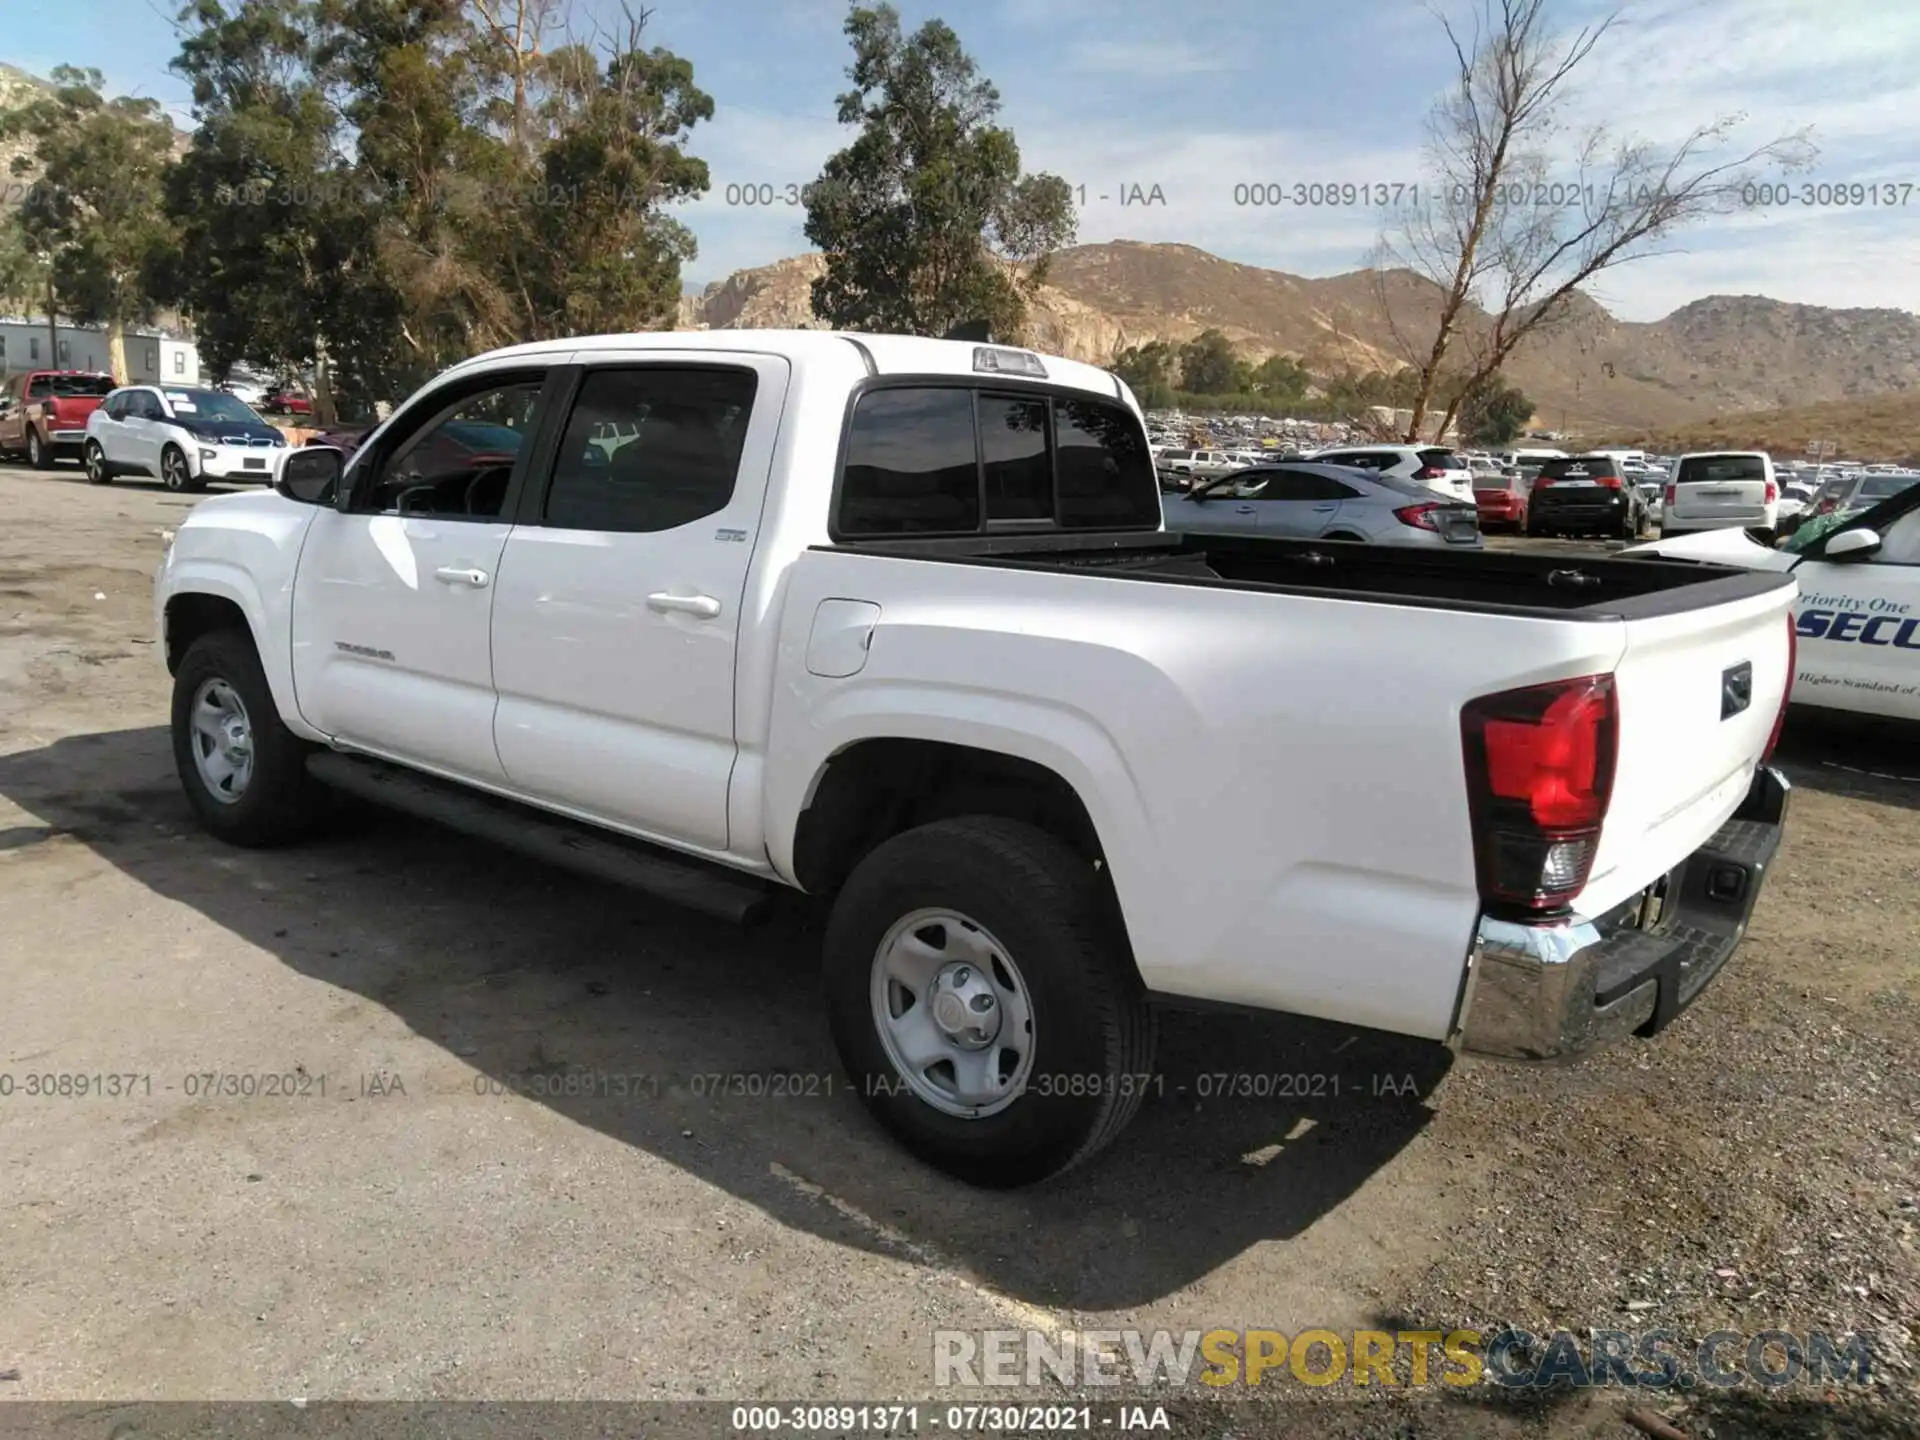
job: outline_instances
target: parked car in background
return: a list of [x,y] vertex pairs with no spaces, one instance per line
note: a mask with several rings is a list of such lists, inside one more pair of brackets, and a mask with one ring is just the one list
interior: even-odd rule
[[1415,481],[1472,505],[1474,498],[1472,470],[1463,455],[1446,446],[1387,445],[1325,448],[1311,456],[1318,463],[1357,467],[1393,477]]
[[1906,480],[1863,510],[1806,517],[1792,538],[1778,548],[1757,543],[1744,530],[1726,529],[1664,541],[1624,552],[1791,573],[1799,583],[1794,605],[1797,644],[1796,677],[1789,699],[1796,706],[1850,711],[1880,717],[1920,722],[1920,482],[1920,473],[1904,476],[1875,475],[1874,480]]
[[315,429],[304,441],[303,445],[328,445],[337,448],[350,457],[364,438],[376,425],[370,424],[335,423]]
[[269,388],[261,383],[241,378],[231,377],[212,387],[232,395],[252,408],[258,409],[266,405],[269,395]]
[[1249,468],[1195,483],[1190,493],[1163,498],[1166,528],[1177,533],[1253,534],[1402,545],[1476,546],[1483,543],[1474,506],[1451,500],[1417,481],[1317,462]]
[[270,483],[275,476],[276,451],[287,447],[287,437],[234,396],[218,389],[132,386],[113,391],[88,421],[84,457],[89,482],[100,485],[130,474],[157,478],[171,491],[197,491],[211,480],[244,483]]
[[1674,465],[1665,493],[1660,526],[1661,537],[1711,529],[1736,528],[1747,530],[1770,543],[1777,533],[1779,487],[1770,454],[1755,452],[1699,452],[1681,456]]
[[47,469],[59,458],[80,458],[88,419],[114,387],[113,376],[99,372],[34,370],[12,377],[0,391],[0,457],[23,455],[34,468]]
[[1596,453],[1545,460],[1533,479],[1528,501],[1527,535],[1553,534],[1599,536],[1623,539],[1635,539],[1648,524],[1647,510],[1635,486],[1627,481],[1621,460],[1613,454]]
[[1801,524],[1830,515],[1845,516],[1858,513],[1904,491],[1920,480],[1920,472],[1891,472],[1862,470],[1830,480],[1821,490],[1813,503],[1801,516]]
[[1779,505],[1776,521],[1776,534],[1783,536],[1793,534],[1804,515],[1810,511],[1817,487],[1801,480],[1782,480]]
[[1474,474],[1474,494],[1480,528],[1484,531],[1496,529],[1525,531],[1527,519],[1530,484],[1517,469]]
[[283,385],[272,389],[265,397],[261,407],[267,413],[298,415],[310,415],[313,410],[312,402],[307,395],[289,386]]

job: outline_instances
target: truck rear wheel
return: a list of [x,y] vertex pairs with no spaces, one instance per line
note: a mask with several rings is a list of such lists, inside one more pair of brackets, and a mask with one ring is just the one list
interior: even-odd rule
[[825,940],[825,970],[834,1039],[848,1074],[870,1111],[904,1146],[925,1161],[970,1183],[999,1189],[1034,1183],[1067,1170],[1109,1144],[1135,1113],[1150,1083],[1156,1028],[1097,869],[1062,841],[1030,825],[997,817],[973,816],[930,823],[887,840],[857,867],[835,901]]
[[293,842],[309,833],[326,810],[326,792],[306,771],[307,746],[282,723],[251,638],[232,629],[208,633],[193,641],[176,671],[172,702],[171,731],[177,771],[189,802],[203,828],[225,842],[244,847],[264,847]]
[[51,469],[54,462],[53,450],[49,444],[43,440],[38,430],[29,424],[27,431],[27,458],[33,469]]

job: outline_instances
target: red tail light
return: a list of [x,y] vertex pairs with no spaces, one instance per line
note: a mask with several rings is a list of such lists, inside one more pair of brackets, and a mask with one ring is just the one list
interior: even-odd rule
[[1434,512],[1443,508],[1439,503],[1423,503],[1396,509],[1393,513],[1402,523],[1417,528],[1437,532],[1440,528]]
[[1776,502],[1778,495],[1776,482],[1770,480],[1765,483],[1764,503],[1771,504]]
[[1763,764],[1770,760],[1782,735],[1792,688],[1797,672],[1797,624],[1795,616],[1790,612],[1787,618],[1788,638],[1788,660],[1786,682],[1781,698],[1779,710],[1773,725],[1761,760]]
[[1676,501],[1677,489],[1677,485],[1669,483],[1665,488],[1664,505],[1669,507],[1674,505]]
[[1553,484],[1553,477],[1540,472],[1531,482],[1531,488],[1535,490],[1547,488]]
[[1618,709],[1612,676],[1594,675],[1480,697],[1463,707],[1461,722],[1478,885],[1483,902],[1537,913],[1562,907],[1584,888],[1594,858],[1613,783],[1618,734]]
[[1424,466],[1415,472],[1411,478],[1422,481],[1430,481],[1444,479],[1447,473],[1444,469],[1432,466]]
[[1617,489],[1621,488],[1621,477],[1614,475],[1603,475],[1596,478],[1599,485],[1606,488]]

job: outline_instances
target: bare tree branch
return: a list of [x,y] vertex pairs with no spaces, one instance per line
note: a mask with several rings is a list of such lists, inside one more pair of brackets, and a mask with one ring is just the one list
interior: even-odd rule
[[[1580,72],[1619,20],[1612,14],[1562,37],[1550,29],[1549,0],[1474,0],[1469,33],[1436,9],[1457,76],[1429,117],[1427,150],[1436,185],[1403,219],[1397,241],[1382,237],[1374,259],[1376,300],[1393,340],[1419,379],[1404,440],[1416,443],[1435,404],[1443,411],[1433,437],[1443,437],[1465,396],[1491,379],[1522,342],[1564,320],[1576,291],[1606,270],[1662,252],[1658,243],[1708,217],[1730,213],[1758,176],[1805,167],[1817,153],[1804,129],[1728,154],[1743,115],[1704,122],[1675,146],[1616,136],[1602,123],[1569,137],[1563,114],[1577,97]],[[1430,319],[1410,314],[1391,284],[1393,269],[1408,269],[1439,291],[1437,313]]]

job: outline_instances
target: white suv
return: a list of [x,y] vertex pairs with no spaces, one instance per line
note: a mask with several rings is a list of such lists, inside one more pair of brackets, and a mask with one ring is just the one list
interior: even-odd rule
[[1366,469],[1419,483],[1469,503],[1474,503],[1473,475],[1465,455],[1443,446],[1399,445],[1386,444],[1337,448],[1318,452],[1309,457],[1316,462]]
[[90,484],[104,484],[121,475],[158,477],[169,491],[201,490],[208,481],[271,483],[277,451],[287,445],[287,437],[234,395],[214,389],[158,386],[129,386],[112,391],[88,419],[82,458]]
[[1741,528],[1772,541],[1778,531],[1780,488],[1770,454],[1755,452],[1700,452],[1683,455],[1675,463],[1666,489],[1660,524],[1661,537],[1714,529]]

